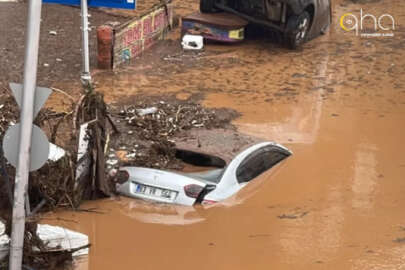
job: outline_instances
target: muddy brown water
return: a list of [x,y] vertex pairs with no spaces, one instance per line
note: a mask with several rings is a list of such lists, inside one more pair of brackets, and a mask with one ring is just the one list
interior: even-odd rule
[[[117,101],[121,96],[146,92],[155,94],[172,92],[184,98],[193,93],[203,92],[205,106],[233,108],[243,114],[233,122],[240,132],[265,140],[273,140],[284,144],[295,153],[276,170],[263,175],[239,194],[223,203],[207,208],[160,205],[124,198],[85,203],[82,208],[96,208],[105,214],[61,212],[47,216],[44,221],[66,226],[89,235],[92,244],[89,257],[78,261],[76,269],[85,270],[124,269],[357,269],[362,270],[405,269],[405,229],[405,155],[404,135],[405,131],[405,28],[405,2],[399,0],[381,1],[358,5],[345,1],[335,1],[332,32],[307,44],[300,51],[289,51],[266,41],[249,40],[238,45],[229,46],[207,45],[205,55],[183,64],[158,59],[156,63],[150,62],[123,69],[113,77],[99,77],[99,89],[105,92],[107,99]],[[394,38],[362,38],[338,28],[339,17],[348,12],[358,13],[361,8],[378,16],[387,12],[395,17],[397,25]]]

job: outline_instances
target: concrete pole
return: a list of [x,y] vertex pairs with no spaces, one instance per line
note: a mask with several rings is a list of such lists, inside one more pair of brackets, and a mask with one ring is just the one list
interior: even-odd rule
[[88,9],[87,0],[81,0],[81,11],[82,27],[81,25],[82,31],[82,52],[83,62],[82,73],[81,78],[83,83],[87,84],[91,83],[90,65],[89,48],[89,34]]
[[29,0],[28,14],[25,50],[23,89],[20,118],[21,123],[18,163],[16,172],[14,197],[12,219],[12,230],[10,248],[9,270],[22,270],[23,247],[25,226],[25,218],[24,201],[28,183],[30,164],[30,153],[32,132],[34,105],[34,101],[36,86],[39,42],[40,32],[41,8],[42,0]]

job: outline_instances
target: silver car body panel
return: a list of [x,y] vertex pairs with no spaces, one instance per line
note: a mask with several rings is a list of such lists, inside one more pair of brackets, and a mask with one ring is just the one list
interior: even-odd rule
[[[256,151],[268,146],[275,146],[276,151],[281,151],[289,155],[293,153],[290,150],[279,144],[272,142],[262,142],[254,145],[239,153],[225,168],[196,173],[178,173],[154,169],[138,167],[124,167],[119,170],[126,170],[130,176],[128,181],[123,184],[117,184],[117,192],[130,197],[156,201],[156,202],[180,204],[185,205],[192,205],[196,202],[196,198],[189,197],[185,194],[184,187],[188,185],[196,185],[204,187],[212,186],[216,188],[204,196],[204,200],[216,202],[226,199],[232,196],[249,183],[239,183],[237,179],[237,170],[243,161],[250,155]],[[163,198],[156,196],[152,196],[139,193],[135,189],[137,184],[149,186],[177,192],[176,198],[172,199]]]
[[[117,192],[127,196],[132,197],[166,203],[171,203],[187,205],[193,205],[197,199],[189,197],[185,194],[184,187],[191,184],[198,185],[202,187],[206,187],[206,184],[202,182],[187,176],[172,172],[154,169],[138,167],[124,167],[119,170],[126,170],[130,176],[128,181],[121,185],[117,185]],[[153,187],[177,192],[176,197],[172,200],[165,198],[137,193],[134,189],[137,183],[144,185]]]
[[263,142],[265,143],[260,143],[246,149],[239,154],[230,162],[221,178],[221,179],[215,190],[214,190],[205,196],[205,200],[215,201],[219,201],[224,200],[234,195],[248,183],[238,183],[236,175],[236,171],[243,160],[249,156],[249,155],[257,150],[266,146],[273,145],[278,147],[290,153],[292,152],[283,146],[279,144],[272,142]]

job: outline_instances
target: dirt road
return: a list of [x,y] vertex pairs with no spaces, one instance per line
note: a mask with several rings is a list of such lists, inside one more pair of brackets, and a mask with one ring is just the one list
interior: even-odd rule
[[[113,75],[102,73],[96,77],[99,88],[110,102],[121,102],[136,94],[149,94],[176,93],[180,98],[195,93],[204,93],[204,105],[215,107],[229,107],[243,114],[234,123],[241,132],[263,139],[281,142],[293,150],[294,154],[275,174],[263,176],[247,190],[226,202],[207,209],[175,206],[161,206],[128,199],[88,203],[83,208],[96,207],[106,214],[72,213],[59,213],[49,217],[51,222],[56,217],[75,221],[62,224],[88,234],[92,243],[89,259],[79,264],[77,270],[132,269],[354,269],[358,270],[405,269],[405,199],[404,195],[405,147],[403,141],[405,129],[405,28],[405,3],[400,0],[381,0],[368,3],[354,4],[349,1],[335,1],[333,23],[331,33],[307,44],[300,51],[289,51],[264,39],[248,40],[241,44],[231,46],[209,45],[201,55],[184,55],[179,49],[177,32],[155,52],[140,59],[134,66],[122,68]],[[377,16],[386,13],[394,17],[397,24],[393,37],[360,38],[353,32],[345,32],[338,26],[339,18],[347,12],[358,14],[361,9]],[[198,7],[190,1],[181,1],[183,13]],[[59,88],[68,89],[68,85],[61,83]]]

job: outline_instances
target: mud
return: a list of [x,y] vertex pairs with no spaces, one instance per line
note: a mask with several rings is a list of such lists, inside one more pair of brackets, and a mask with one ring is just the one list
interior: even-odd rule
[[[81,30],[80,9],[76,7],[52,4],[44,4],[42,10],[42,16],[38,72],[38,85],[46,87],[51,87],[53,83],[64,81],[72,85],[72,80],[80,78],[82,57],[81,56]],[[26,22],[28,5],[29,3],[25,1],[10,3],[0,3],[0,50],[1,54],[0,61],[0,88],[4,87],[8,87],[8,83],[13,82],[22,83],[25,37]],[[97,44],[95,27],[103,24],[108,21],[125,22],[129,19],[118,16],[109,15],[97,9],[90,9],[92,17],[89,20],[93,29],[90,33],[90,44],[91,64],[96,67],[97,59],[96,49]],[[80,90],[80,81],[76,80],[75,86]],[[51,31],[55,31],[56,35],[49,34]]]
[[[203,105],[211,107],[227,107],[237,111],[243,115],[232,122],[242,134],[237,135],[232,131],[217,132],[203,137],[208,143],[202,145],[218,152],[232,150],[239,151],[242,146],[236,143],[238,137],[253,136],[252,140],[274,140],[284,144],[295,153],[275,171],[267,173],[246,187],[242,192],[222,203],[208,208],[161,205],[125,198],[86,203],[83,208],[96,209],[101,213],[58,212],[44,217],[43,221],[62,225],[89,235],[92,246],[89,258],[78,261],[76,269],[84,270],[125,269],[277,269],[402,269],[405,264],[404,200],[405,147],[403,140],[405,116],[405,42],[405,3],[399,0],[364,1],[360,4],[342,0],[333,2],[333,24],[330,33],[306,44],[300,51],[290,51],[267,38],[250,39],[238,45],[226,46],[211,43],[203,53],[191,55],[180,51],[178,30],[154,51],[137,60],[134,66],[124,67],[113,74],[106,72],[97,74],[98,87],[112,103],[137,95],[174,94],[182,99],[197,93],[205,94]],[[339,26],[339,17],[348,12],[358,13],[361,8],[376,15],[390,13],[398,23],[393,37],[363,38],[352,32],[345,32]],[[176,1],[179,13],[186,14],[198,9],[196,1]],[[62,82],[59,87],[74,95],[77,90]]]

